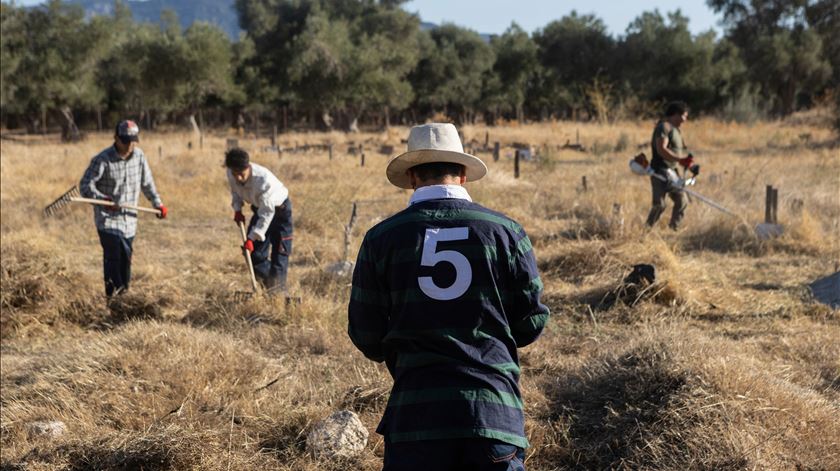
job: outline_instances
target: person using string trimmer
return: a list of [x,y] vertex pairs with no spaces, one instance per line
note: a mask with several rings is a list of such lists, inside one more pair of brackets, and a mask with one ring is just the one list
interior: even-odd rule
[[133,120],[123,120],[116,125],[114,144],[101,152],[92,159],[79,184],[79,192],[85,198],[108,201],[109,205],[93,205],[94,218],[103,252],[105,291],[108,297],[125,292],[128,288],[131,276],[132,246],[137,228],[137,212],[135,207],[141,190],[146,197],[158,211],[157,218],[162,219],[167,216],[167,209],[163,204],[157,191],[150,167],[144,153],[137,145],[139,141],[139,127]]
[[695,169],[692,154],[688,153],[680,130],[681,126],[688,118],[688,106],[683,102],[678,101],[667,104],[665,111],[665,117],[658,122],[654,130],[651,142],[652,158],[650,164],[653,171],[657,174],[665,177],[665,181],[651,174],[652,198],[652,207],[647,219],[647,225],[653,227],[658,221],[665,209],[665,196],[670,197],[674,204],[669,225],[671,229],[676,230],[683,218],[688,202],[688,198],[685,193],[670,183],[677,179],[677,165],[681,166],[687,169]]
[[245,223],[245,217],[242,211],[245,203],[250,204],[253,214],[248,225],[247,236],[242,247],[250,253],[256,277],[269,294],[276,294],[285,291],[293,235],[292,208],[288,190],[278,178],[268,169],[250,161],[249,154],[241,148],[232,148],[225,153],[225,165],[227,169],[227,178],[231,192],[234,221],[238,224]]

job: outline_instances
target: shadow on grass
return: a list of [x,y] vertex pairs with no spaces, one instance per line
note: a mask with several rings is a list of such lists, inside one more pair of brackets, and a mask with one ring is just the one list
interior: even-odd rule
[[[544,383],[542,387],[551,404],[548,415],[539,419],[567,424],[565,446],[554,450],[553,456],[541,456],[553,468],[565,469],[744,469],[748,460],[739,456],[722,437],[716,437],[713,430],[703,431],[706,419],[692,403],[697,400],[695,375],[679,367],[664,344],[646,344],[612,357],[595,359],[573,372]],[[699,441],[693,437],[698,428],[704,436]]]

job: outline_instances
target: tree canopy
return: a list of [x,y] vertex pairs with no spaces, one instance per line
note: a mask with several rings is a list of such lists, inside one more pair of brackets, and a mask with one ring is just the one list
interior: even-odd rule
[[[208,114],[212,124],[264,118],[291,125],[353,129],[359,123],[419,122],[441,113],[458,122],[559,118],[600,119],[648,117],[669,100],[686,100],[695,112],[720,114],[733,119],[764,113],[781,116],[813,105],[828,96],[840,96],[840,4],[834,0],[706,0],[722,17],[725,30],[721,38],[712,31],[692,35],[688,18],[679,12],[644,11],[619,36],[612,35],[598,16],[574,12],[550,21],[531,35],[513,22],[506,31],[488,38],[452,23],[423,29],[417,16],[404,10],[402,0],[235,0],[243,34],[233,41],[216,25],[197,21],[183,30],[174,11],[163,11],[157,24],[136,22],[127,6],[117,0],[109,16],[86,16],[82,9],[53,0],[30,9],[0,2],[0,110],[3,125],[42,130],[48,120],[68,126],[97,122],[108,124],[125,115],[144,120],[146,125],[183,121],[187,116]],[[753,113],[733,112],[751,107]]]

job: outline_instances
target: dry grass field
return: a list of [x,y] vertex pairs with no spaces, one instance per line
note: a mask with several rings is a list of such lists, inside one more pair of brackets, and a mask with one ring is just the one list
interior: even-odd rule
[[[295,240],[289,290],[302,301],[288,306],[281,300],[234,301],[233,292],[249,289],[221,166],[226,134],[205,135],[203,150],[191,134],[145,133],[141,138],[170,217],[163,221],[142,215],[136,240],[132,289],[118,305],[109,310],[102,295],[101,252],[89,208],[78,204],[47,220],[41,214],[43,207],[78,181],[91,157],[110,142],[109,134],[93,134],[81,143],[64,145],[46,137],[2,142],[2,295],[1,470],[253,470],[379,470],[384,443],[374,432],[392,382],[384,366],[367,361],[350,343],[345,332],[349,281],[325,270],[343,258],[343,236],[353,200],[360,203],[349,258],[353,258],[366,228],[404,206],[410,193],[389,186],[383,173],[388,156],[376,152],[383,143],[402,150],[407,128],[394,127],[383,133],[282,134],[282,145],[335,143],[333,161],[324,150],[279,155],[263,151],[269,140],[244,137],[239,142],[289,186],[294,204]],[[840,259],[840,149],[819,113],[749,126],[705,120],[687,122],[683,131],[703,170],[695,189],[744,216],[741,221],[693,201],[679,233],[667,230],[667,211],[659,228],[647,232],[643,224],[650,202],[648,179],[630,174],[626,161],[641,149],[647,152],[652,122],[628,122],[605,126],[564,122],[489,128],[490,140],[503,143],[501,160],[480,152],[490,169],[487,179],[467,185],[475,201],[508,214],[523,224],[533,241],[553,316],[541,339],[521,352],[528,435],[527,465],[533,470],[578,469],[840,469],[840,315],[810,298],[807,283],[838,270]],[[372,434],[365,452],[351,461],[320,460],[305,453],[305,438],[313,423],[343,407],[356,411]],[[779,188],[779,220],[785,235],[767,242],[755,239],[752,227],[763,221],[765,184]],[[635,263],[655,263],[659,281],[643,293],[620,293],[621,281]],[[511,143],[527,142],[544,149],[537,161],[523,162],[521,178],[514,179]],[[27,424],[42,420],[63,420],[68,430],[58,438],[33,434]],[[464,140],[484,143],[486,127],[464,127]],[[365,143],[366,165],[345,151],[351,142]],[[590,152],[556,149],[577,135]]]

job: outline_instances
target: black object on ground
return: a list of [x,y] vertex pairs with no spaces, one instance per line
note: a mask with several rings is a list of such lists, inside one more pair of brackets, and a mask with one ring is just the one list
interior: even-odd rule
[[817,280],[813,282],[809,285],[815,299],[822,303],[827,305],[834,309],[840,308],[840,271],[833,274]]
[[650,264],[638,264],[633,266],[633,271],[622,281],[626,284],[633,284],[638,285],[644,282],[648,284],[653,284],[655,280],[655,266]]

